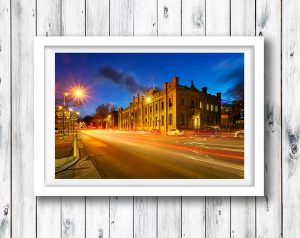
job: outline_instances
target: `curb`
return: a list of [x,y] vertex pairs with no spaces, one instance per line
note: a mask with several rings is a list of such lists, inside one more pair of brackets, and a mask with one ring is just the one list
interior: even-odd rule
[[77,156],[73,156],[67,157],[64,159],[69,158],[73,158],[70,162],[59,167],[56,169],[55,167],[55,174],[59,173],[67,169],[76,163],[79,159],[79,149],[77,149]]

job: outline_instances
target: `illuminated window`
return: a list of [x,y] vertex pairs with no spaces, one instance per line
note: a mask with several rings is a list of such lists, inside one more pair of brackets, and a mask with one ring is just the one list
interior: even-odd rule
[[206,109],[208,112],[209,108],[209,104],[206,104]]
[[215,112],[218,112],[218,105],[215,105]]
[[203,104],[201,100],[200,103],[200,108],[203,109]]
[[211,105],[211,111],[214,111],[214,107],[215,106]]

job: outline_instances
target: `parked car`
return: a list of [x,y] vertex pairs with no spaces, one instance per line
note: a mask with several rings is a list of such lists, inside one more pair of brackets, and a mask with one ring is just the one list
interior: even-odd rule
[[234,138],[240,138],[240,139],[244,138],[244,130],[238,130],[240,131],[236,131],[234,134]]
[[207,126],[203,128],[198,130],[195,130],[193,134],[197,136],[217,136],[221,135],[221,130],[219,126]]
[[184,131],[176,129],[172,129],[166,133],[168,134],[166,135],[177,135],[175,136],[179,135],[183,135],[184,133]]

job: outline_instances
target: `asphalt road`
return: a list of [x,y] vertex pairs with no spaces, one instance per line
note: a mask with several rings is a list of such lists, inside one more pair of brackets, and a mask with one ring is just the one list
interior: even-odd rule
[[175,179],[187,179],[204,178],[209,179],[232,178],[243,178],[244,174],[244,141],[228,137],[193,137],[177,136],[149,135],[140,133],[103,130],[81,130],[79,138],[85,149],[86,153],[95,166],[101,178],[118,179]]

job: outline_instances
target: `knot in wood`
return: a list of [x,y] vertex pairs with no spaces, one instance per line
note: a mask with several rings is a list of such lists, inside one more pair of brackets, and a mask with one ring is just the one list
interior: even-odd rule
[[298,148],[297,144],[293,143],[292,145],[291,143],[291,152],[293,155],[297,154],[298,150]]
[[70,227],[71,223],[70,219],[68,217],[65,222],[66,227]]
[[167,18],[168,16],[168,7],[165,6],[164,9],[164,17]]
[[9,210],[8,206],[5,206],[4,209],[4,216],[7,216],[9,211]]

